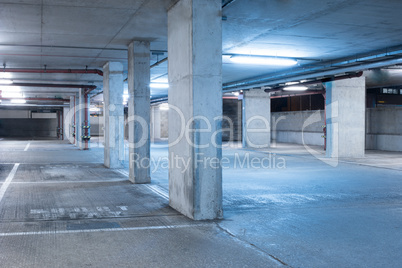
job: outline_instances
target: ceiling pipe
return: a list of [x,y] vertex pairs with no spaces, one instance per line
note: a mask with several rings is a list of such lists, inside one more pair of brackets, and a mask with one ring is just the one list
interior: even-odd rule
[[58,74],[96,74],[102,76],[103,76],[103,71],[96,69],[45,69],[26,69],[8,68],[4,68],[1,72],[8,73],[37,73]]
[[5,106],[9,107],[6,109],[13,109],[23,107],[39,107],[41,108],[46,107],[50,109],[55,108],[69,107],[69,104],[64,105],[62,104],[27,104],[6,104],[2,103],[4,104],[0,104],[0,107]]
[[68,99],[49,98],[6,98],[0,97],[0,100],[8,100],[19,99],[29,101],[47,101],[64,102],[70,102],[70,100]]
[[168,57],[167,57],[163,59],[159,61],[158,61],[150,66],[151,69],[158,66],[163,63],[167,61],[168,61]]
[[222,9],[226,8],[227,7],[231,4],[235,2],[237,0],[230,0],[228,1],[222,5]]
[[[305,83],[300,83],[292,85],[293,86],[305,86],[320,83],[324,83],[341,80],[345,79],[356,78],[360,77],[363,75],[363,71],[359,71],[361,72],[350,73],[345,75],[330,77],[328,77],[311,81],[303,82]],[[268,89],[263,90],[268,93],[282,90],[283,88],[287,86],[288,85],[286,85],[282,86]]]
[[91,92],[97,88],[97,86],[93,85],[85,85],[65,84],[50,84],[32,83],[12,83],[14,84],[6,85],[7,87],[11,86],[26,87],[40,87],[59,88],[75,88],[84,89],[84,94],[87,95]]
[[86,85],[68,84],[54,84],[36,83],[12,83],[14,84],[4,85],[5,86],[10,87],[10,86],[29,87],[39,87],[58,88],[72,88],[89,89],[93,90],[97,88],[97,86],[93,85]]
[[257,78],[250,80],[239,81],[239,82],[228,83],[223,86],[224,90],[223,92],[228,92],[242,90],[267,86],[271,86],[284,83],[291,81],[304,80],[309,79],[313,79],[317,77],[328,76],[333,76],[342,73],[346,73],[357,72],[365,70],[372,69],[381,68],[389,66],[402,64],[402,58],[390,60],[367,64],[361,64],[356,66],[339,68],[332,70],[323,71],[319,72],[320,68],[321,69],[325,67],[317,67],[309,69],[302,69],[289,73],[283,73],[271,76]]
[[299,93],[287,94],[271,96],[270,98],[273,99],[286,98],[300,96],[316,95],[320,94],[320,95],[325,93],[325,91],[321,90],[317,91],[309,91],[298,94]]

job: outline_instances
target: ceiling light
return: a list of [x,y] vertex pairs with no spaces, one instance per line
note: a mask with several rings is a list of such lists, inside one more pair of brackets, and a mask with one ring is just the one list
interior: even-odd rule
[[7,80],[1,79],[0,82],[0,84],[6,85],[13,84],[13,81],[11,80]]
[[25,104],[26,102],[26,100],[22,99],[13,99],[12,98],[11,103],[16,104]]
[[299,82],[288,82],[284,84],[287,86],[289,86],[299,84]]
[[164,103],[160,105],[160,110],[169,110],[169,104],[168,103]]
[[11,73],[1,72],[0,73],[0,79],[8,79],[12,78],[12,74]]
[[232,56],[230,59],[232,62],[242,64],[264,65],[281,66],[292,66],[297,64],[298,63],[296,60],[285,58],[270,57],[258,56]]
[[2,97],[5,98],[24,98],[24,95],[20,92],[15,92],[3,91],[1,94]]
[[304,86],[290,86],[283,88],[283,90],[288,91],[304,91],[308,89],[308,87]]
[[239,92],[233,92],[233,95],[238,96],[239,96]]
[[150,86],[152,88],[167,89],[169,88],[169,84],[165,83],[151,83]]
[[91,112],[99,112],[100,110],[101,109],[96,107],[92,107],[88,110]]

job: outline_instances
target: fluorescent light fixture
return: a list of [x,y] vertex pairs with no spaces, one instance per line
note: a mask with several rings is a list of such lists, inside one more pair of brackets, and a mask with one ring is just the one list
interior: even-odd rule
[[100,110],[100,108],[95,107],[91,107],[89,110],[92,112],[99,112]]
[[241,94],[238,92],[233,92],[233,95],[238,96]]
[[169,110],[169,104],[168,103],[164,103],[160,105],[160,110]]
[[283,88],[283,90],[288,91],[304,91],[308,89],[308,87],[304,86],[290,86]]
[[3,98],[24,98],[24,95],[20,92],[15,92],[3,91],[1,95],[2,95]]
[[151,83],[161,83],[168,84],[169,82],[167,77],[158,77],[160,78],[152,79],[151,78]]
[[242,64],[262,65],[283,66],[293,66],[297,64],[298,63],[297,61],[293,59],[283,58],[272,57],[260,56],[232,56],[230,59],[232,62]]
[[26,100],[22,99],[13,99],[12,98],[11,103],[16,104],[25,104],[26,102]]
[[12,74],[11,73],[1,72],[0,70],[0,79],[11,79],[12,78]]
[[284,85],[289,86],[299,84],[299,82],[288,82]]
[[150,86],[152,88],[163,89],[167,89],[169,88],[169,84],[165,83],[151,83]]
[[6,85],[13,84],[13,81],[12,80],[8,80],[0,79],[0,84]]

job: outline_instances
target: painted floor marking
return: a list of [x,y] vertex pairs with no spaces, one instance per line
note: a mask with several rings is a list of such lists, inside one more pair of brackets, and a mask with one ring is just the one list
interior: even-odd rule
[[120,169],[116,170],[116,171],[123,175],[128,177],[129,175],[130,174],[126,171],[122,169]]
[[20,165],[20,163],[16,163],[8,176],[3,184],[0,189],[0,204],[8,188],[16,173],[18,168]]
[[167,200],[169,200],[169,198],[168,194],[164,192],[164,189],[155,185],[145,185],[146,187],[163,198]]
[[49,220],[63,219],[67,218],[72,219],[95,219],[103,217],[121,217],[125,216],[123,212],[128,210],[128,206],[117,206],[118,210],[106,206],[102,207],[95,207],[91,208],[85,207],[61,208],[39,209],[30,209],[30,217],[34,219]]
[[179,225],[157,226],[138,227],[124,228],[110,228],[98,229],[76,230],[51,231],[28,232],[22,232],[4,233],[0,233],[0,237],[19,236],[43,235],[47,235],[68,234],[90,233],[113,232],[130,231],[151,230],[158,230],[171,229],[190,228],[199,227],[212,226],[209,224],[189,224],[185,225]]
[[[159,186],[155,185],[143,185],[147,188],[158,195],[167,200],[169,200],[169,195],[167,191],[163,188]],[[122,169],[115,170],[123,175],[128,177],[129,175],[129,174],[126,170]]]
[[25,148],[24,150],[25,152],[28,151],[29,147],[30,147],[31,143],[28,143]]

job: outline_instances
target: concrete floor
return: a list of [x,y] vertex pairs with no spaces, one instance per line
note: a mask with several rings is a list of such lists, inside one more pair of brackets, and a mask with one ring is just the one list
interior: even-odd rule
[[[167,148],[165,143],[152,144],[152,156],[154,161],[151,185],[133,185],[127,181],[127,168],[120,170],[108,170],[103,167],[103,146],[93,146],[92,151],[80,151],[66,142],[54,141],[23,141],[1,140],[0,148],[0,267],[243,267],[273,267],[280,266],[303,267],[402,267],[402,154],[370,151],[365,159],[341,159],[335,163],[324,163],[321,148],[313,148],[317,153],[316,157],[311,155],[301,146],[280,144],[268,151],[250,151],[229,147],[224,150],[224,155],[230,162],[224,169],[224,220],[211,222],[194,222],[182,216],[168,206]],[[241,166],[243,160],[247,158],[263,160],[264,168]]]

